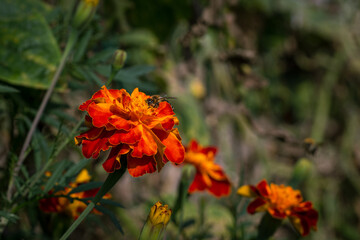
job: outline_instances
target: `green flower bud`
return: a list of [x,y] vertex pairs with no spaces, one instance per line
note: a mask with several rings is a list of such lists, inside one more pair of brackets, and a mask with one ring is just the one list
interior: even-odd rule
[[80,29],[88,23],[92,18],[94,14],[99,1],[100,0],[81,0],[76,10],[73,20],[73,27],[77,29]]
[[146,222],[144,226],[140,235],[139,240],[158,240],[162,239],[162,236],[167,225],[169,223],[172,211],[168,208],[168,205],[163,205],[159,202],[157,202],[151,209]]

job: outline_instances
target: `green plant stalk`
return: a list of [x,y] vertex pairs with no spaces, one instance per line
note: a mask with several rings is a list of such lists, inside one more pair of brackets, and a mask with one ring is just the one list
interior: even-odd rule
[[343,53],[339,53],[335,56],[331,58],[328,70],[324,78],[324,81],[321,87],[319,92],[318,103],[316,107],[316,111],[314,120],[314,124],[313,124],[311,137],[318,142],[323,141],[324,135],[326,129],[328,117],[330,111],[332,91],[337,81],[344,62],[345,57]]
[[112,65],[111,70],[111,72],[109,77],[106,83],[106,87],[110,87],[111,84],[115,76],[119,71],[121,69],[116,70]]
[[82,124],[84,122],[83,118],[82,118],[73,129],[68,138],[60,144],[60,146],[54,152],[50,157],[43,167],[36,175],[29,185],[30,186],[26,189],[22,189],[19,191],[24,192],[23,195],[26,195],[31,187],[33,187],[37,182],[44,174],[48,169],[56,158],[56,157],[65,147],[69,142],[71,140],[72,140],[79,128]]
[[282,222],[282,220],[273,218],[267,211],[263,216],[260,223],[258,227],[258,235],[256,239],[259,240],[265,240],[270,239],[270,238],[276,231],[280,226]]
[[49,101],[53,91],[64,68],[66,62],[77,40],[78,36],[78,32],[72,29],[70,32],[69,38],[61,59],[59,66],[51,82],[51,84],[46,93],[37,112],[30,129],[27,135],[19,156],[18,161],[14,170],[10,176],[9,186],[7,192],[7,198],[9,202],[11,202],[12,196],[14,189],[14,180],[18,175],[21,167],[25,159],[25,154],[30,144],[33,135],[35,131],[43,113],[48,102]]
[[122,155],[121,158],[121,168],[112,173],[110,173],[102,186],[99,191],[94,198],[87,207],[70,227],[63,235],[60,239],[60,240],[64,240],[68,238],[72,233],[86,217],[93,209],[106,193],[108,193],[111,189],[118,181],[123,175],[125,172],[127,168],[127,158],[126,160],[127,155]]

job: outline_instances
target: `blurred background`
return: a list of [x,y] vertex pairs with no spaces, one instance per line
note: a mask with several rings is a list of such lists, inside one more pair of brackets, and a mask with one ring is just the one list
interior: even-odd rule
[[[171,103],[180,121],[179,129],[185,146],[193,137],[203,145],[217,146],[219,150],[216,160],[225,170],[233,184],[231,196],[217,199],[206,193],[196,193],[188,197],[183,212],[184,225],[179,226],[171,222],[166,231],[166,239],[252,239],[262,214],[248,215],[246,209],[248,201],[236,195],[236,189],[242,184],[256,184],[262,179],[279,184],[289,184],[302,191],[304,199],[312,201],[319,212],[318,230],[305,238],[318,240],[337,239],[360,240],[360,21],[359,0],[319,0],[186,0],[180,1],[158,0],[108,0],[100,2],[94,19],[83,32],[67,65],[35,134],[25,165],[30,174],[36,172],[46,161],[62,135],[69,134],[72,128],[82,116],[77,108],[105,83],[115,49],[124,49],[128,56],[125,67],[115,78],[112,88],[125,87],[130,93],[136,87],[148,94],[176,97]],[[9,172],[20,150],[27,132],[59,62],[67,37],[69,20],[75,3],[71,0],[0,0],[0,192],[6,192]],[[125,207],[113,209],[123,230],[123,235],[113,226],[107,216],[90,216],[69,239],[136,239],[152,205],[159,200],[174,207],[183,168],[167,164],[160,173],[133,178],[127,173],[115,187],[112,193],[115,200]],[[67,216],[46,215],[37,209],[37,202],[33,201],[20,211],[18,220],[8,226],[4,239],[55,239],[54,234],[72,221]],[[71,142],[56,160],[60,161],[79,162],[82,158],[81,149]],[[101,165],[104,154],[88,167],[94,179],[101,181],[106,177]],[[275,234],[275,239],[298,239],[290,225],[287,221]]]

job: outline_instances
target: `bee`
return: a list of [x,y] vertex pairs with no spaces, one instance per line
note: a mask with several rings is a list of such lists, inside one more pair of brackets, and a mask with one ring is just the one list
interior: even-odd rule
[[175,97],[171,97],[163,96],[165,97],[158,95],[151,95],[153,96],[149,96],[151,97],[145,100],[145,101],[148,105],[150,107],[154,108],[158,108],[160,103],[166,101],[164,102],[168,102],[171,106],[173,108],[169,101],[167,100],[170,99],[176,99]]
[[305,138],[303,142],[305,150],[306,150],[306,152],[312,155],[314,155],[318,149],[321,144],[322,143],[317,143],[314,139],[310,138]]

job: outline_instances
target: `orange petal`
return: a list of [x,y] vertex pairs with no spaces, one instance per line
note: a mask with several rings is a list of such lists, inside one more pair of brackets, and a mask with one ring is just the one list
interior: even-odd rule
[[266,180],[262,180],[262,181],[258,183],[256,187],[259,192],[260,195],[264,197],[268,197],[270,193],[270,190],[268,184]]
[[189,151],[198,152],[200,148],[200,146],[196,140],[192,139],[189,144]]
[[237,191],[238,194],[245,197],[249,197],[253,198],[258,196],[257,195],[256,192],[254,192],[252,187],[249,185],[244,185],[240,187]]
[[156,115],[159,117],[167,116],[176,114],[174,113],[172,108],[170,104],[168,102],[164,101],[162,102],[160,102],[158,107],[157,110]]
[[143,175],[147,173],[152,173],[156,171],[156,164],[153,156],[144,156],[141,158],[132,157],[131,154],[128,154],[127,157],[127,161],[128,161],[127,165],[128,169],[130,175],[134,177],[138,177]]
[[97,158],[101,150],[104,151],[106,151],[110,146],[108,143],[108,139],[113,133],[113,131],[103,131],[97,139],[91,140],[84,139],[82,142],[83,147],[82,148],[83,155],[87,158],[92,158],[90,157]]
[[94,127],[92,128],[78,136],[75,137],[75,141],[76,145],[82,144],[81,143],[83,138],[90,140],[92,140],[96,138],[101,134],[104,129],[105,128],[98,128]]
[[109,121],[108,120],[109,117],[113,115],[113,113],[109,110],[110,106],[110,104],[108,103],[101,103],[95,104],[97,103],[93,102],[88,106],[88,112],[89,114],[92,119],[92,124],[96,127],[102,127],[106,125]]
[[210,189],[209,187],[209,192],[210,192],[216,196],[218,197],[225,196],[229,195],[231,191],[231,185],[229,181],[228,180],[220,181],[219,181],[212,179],[212,183]]
[[253,214],[256,212],[263,210],[262,206],[263,207],[264,205],[265,207],[266,201],[261,198],[257,198],[249,204],[247,208],[248,213]]
[[130,129],[130,131],[116,131],[109,139],[109,143],[113,145],[117,145],[121,143],[130,144],[134,144],[140,140],[142,136],[142,132],[137,127]]
[[120,168],[121,166],[120,161],[118,157],[122,154],[124,154],[124,153],[123,149],[127,147],[127,152],[125,149],[125,153],[126,153],[130,150],[129,149],[127,145],[120,145],[112,148],[108,157],[102,165],[106,172],[111,173]]
[[205,182],[201,173],[200,172],[196,172],[194,179],[192,183],[189,188],[188,192],[191,193],[192,193],[196,191],[202,191],[206,189],[207,187],[206,183]]
[[160,137],[161,142],[166,146],[165,152],[164,152],[167,159],[172,162],[178,164],[182,163],[184,161],[185,153],[185,149],[182,144],[180,140],[176,137],[174,133],[170,132],[167,136],[166,138],[162,139]]
[[214,154],[212,155],[216,155],[217,151],[217,148],[215,147],[205,147],[207,148],[202,148],[201,152],[205,154],[212,153]]
[[283,219],[287,217],[286,213],[284,212],[279,211],[277,208],[268,208],[268,211],[272,217],[279,219]]
[[88,100],[79,106],[79,110],[83,111],[87,111],[89,105],[92,101],[92,99],[90,99]]
[[132,125],[130,121],[118,116],[114,115],[112,115],[108,120],[111,125],[113,125],[116,129],[121,130],[125,130],[127,131],[131,129]]
[[145,155],[148,156],[152,156],[156,154],[157,152],[157,144],[153,136],[148,129],[141,125],[139,125],[138,128],[142,133],[142,138],[134,145],[133,150],[131,154],[132,157],[137,158],[142,158],[144,154]]

